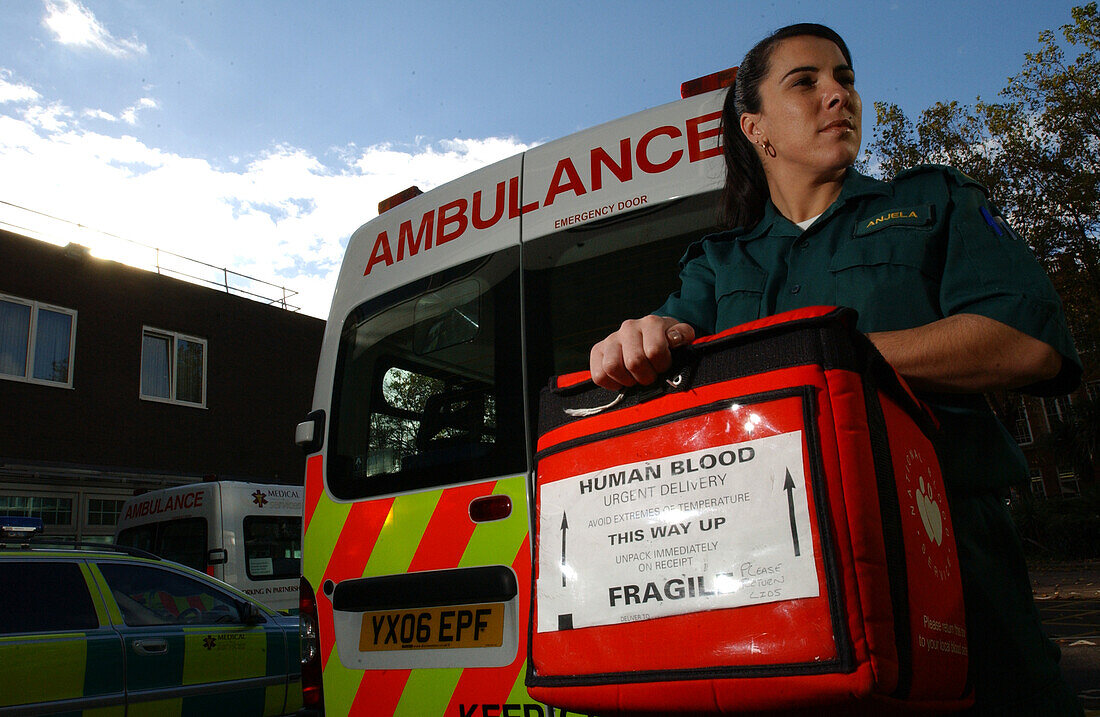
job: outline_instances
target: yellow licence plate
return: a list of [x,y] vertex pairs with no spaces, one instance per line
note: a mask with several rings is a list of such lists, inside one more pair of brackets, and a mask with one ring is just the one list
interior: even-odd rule
[[358,650],[363,652],[411,649],[434,649],[498,647],[503,643],[504,603],[468,605],[369,612],[364,613]]

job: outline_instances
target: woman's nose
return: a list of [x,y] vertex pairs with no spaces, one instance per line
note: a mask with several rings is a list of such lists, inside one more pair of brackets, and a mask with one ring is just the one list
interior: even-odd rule
[[850,98],[850,92],[845,86],[838,82],[833,81],[826,86],[824,94],[825,106],[830,109],[842,104],[846,104]]

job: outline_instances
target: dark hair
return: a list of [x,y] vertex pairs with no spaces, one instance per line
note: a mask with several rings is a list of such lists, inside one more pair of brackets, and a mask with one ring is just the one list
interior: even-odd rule
[[842,38],[833,30],[820,24],[800,23],[781,28],[757,43],[745,56],[737,71],[736,81],[727,91],[722,112],[722,139],[726,170],[726,182],[720,199],[718,222],[723,227],[752,227],[762,218],[766,201],[770,195],[762,164],[752,144],[740,129],[740,116],[744,113],[756,113],[760,111],[759,86],[768,72],[771,54],[781,40],[799,36],[815,36],[831,41],[839,48],[847,63],[851,65],[850,51]]

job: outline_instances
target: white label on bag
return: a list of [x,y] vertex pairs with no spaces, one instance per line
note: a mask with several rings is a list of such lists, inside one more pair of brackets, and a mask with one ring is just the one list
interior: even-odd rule
[[617,466],[541,485],[539,521],[538,632],[544,632],[645,620],[666,616],[818,596],[820,592],[810,522],[801,430]]

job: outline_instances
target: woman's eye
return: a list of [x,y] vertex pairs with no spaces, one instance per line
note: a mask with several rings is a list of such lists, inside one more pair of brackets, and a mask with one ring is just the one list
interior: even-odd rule
[[803,77],[798,79],[794,82],[794,86],[804,86],[808,87],[813,86],[814,82],[812,78],[808,77]]

